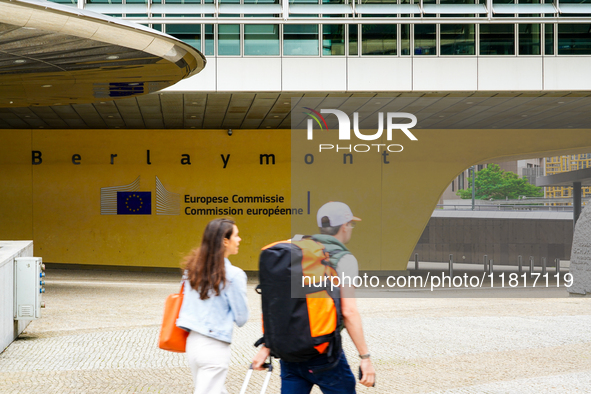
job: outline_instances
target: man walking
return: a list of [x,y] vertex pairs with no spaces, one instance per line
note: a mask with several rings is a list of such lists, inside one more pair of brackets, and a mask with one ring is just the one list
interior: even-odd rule
[[[355,378],[353,374],[342,349],[338,349],[340,355],[337,362],[329,362],[327,354],[321,354],[309,360],[302,362],[287,362],[281,359],[281,394],[308,394],[314,385],[318,385],[324,394],[342,394],[355,393]],[[315,240],[322,243],[330,256],[330,263],[341,278],[346,275],[352,279],[358,275],[358,264],[356,259],[344,245],[350,241],[355,222],[361,220],[353,215],[350,208],[342,202],[330,202],[323,205],[317,213],[317,218],[320,234],[313,236]],[[349,285],[341,284],[341,310],[344,324],[359,353],[362,376],[360,383],[370,388],[375,383],[375,371],[371,362],[369,351],[364,337],[361,318],[357,308],[355,296],[355,288]],[[253,369],[262,370],[262,366],[271,351],[263,345],[253,360]]]

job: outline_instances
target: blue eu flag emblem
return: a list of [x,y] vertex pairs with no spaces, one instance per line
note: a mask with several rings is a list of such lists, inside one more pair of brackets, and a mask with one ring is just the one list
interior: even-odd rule
[[151,215],[151,192],[117,192],[117,215]]

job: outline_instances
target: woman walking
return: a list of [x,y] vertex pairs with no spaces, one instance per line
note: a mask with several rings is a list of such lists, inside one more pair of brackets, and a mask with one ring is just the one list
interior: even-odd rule
[[237,254],[241,239],[238,235],[238,228],[232,220],[224,219],[214,219],[206,226],[200,247],[192,252],[185,260],[187,278],[184,283],[184,299],[176,325],[190,332],[186,345],[187,358],[192,372],[195,389],[194,394],[227,394],[224,383],[228,370],[230,358],[230,347],[234,321],[239,326],[243,326],[248,319],[246,288],[247,277],[243,270],[232,265],[228,259],[230,255]]

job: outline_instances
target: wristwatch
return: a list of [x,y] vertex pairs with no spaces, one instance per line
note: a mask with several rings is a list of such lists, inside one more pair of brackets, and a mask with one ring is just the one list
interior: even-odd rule
[[361,355],[361,354],[359,355],[360,359],[368,359],[370,358],[370,354],[368,352],[367,354]]

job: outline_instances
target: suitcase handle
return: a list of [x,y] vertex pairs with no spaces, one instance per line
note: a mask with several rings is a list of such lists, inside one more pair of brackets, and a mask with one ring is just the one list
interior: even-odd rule
[[[273,370],[273,366],[272,362],[274,357],[271,356],[269,362],[262,365],[262,367],[268,369],[260,394],[265,393],[270,380],[271,375]],[[253,367],[252,363],[251,363],[245,379],[241,389],[240,394],[245,394],[247,389],[250,378],[253,372]]]
[[[262,364],[261,367],[265,369],[268,369],[270,373],[271,372],[273,371],[272,357],[271,356],[271,361],[267,363]],[[249,369],[253,370],[253,364],[251,363],[249,367]]]

